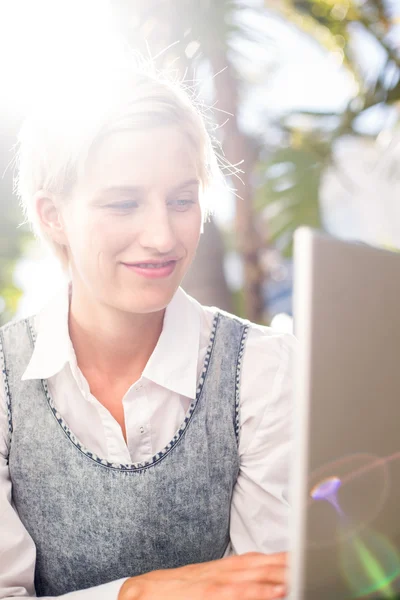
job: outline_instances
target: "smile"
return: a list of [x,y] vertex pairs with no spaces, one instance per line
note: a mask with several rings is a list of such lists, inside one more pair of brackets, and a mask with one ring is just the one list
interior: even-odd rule
[[142,268],[162,268],[175,262],[176,261],[167,261],[169,262],[159,263],[135,263],[134,267],[135,266]]
[[159,263],[136,263],[132,264],[122,263],[125,267],[139,275],[148,278],[163,278],[167,277],[171,275],[175,269],[178,260],[170,260],[170,261]]

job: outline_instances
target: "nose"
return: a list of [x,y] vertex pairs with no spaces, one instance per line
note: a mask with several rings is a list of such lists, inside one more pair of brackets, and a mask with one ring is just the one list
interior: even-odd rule
[[140,237],[140,244],[145,248],[156,251],[160,254],[167,254],[172,252],[176,245],[176,238],[172,224],[170,215],[168,208],[165,204],[158,203],[158,205],[151,208],[147,211],[146,217]]

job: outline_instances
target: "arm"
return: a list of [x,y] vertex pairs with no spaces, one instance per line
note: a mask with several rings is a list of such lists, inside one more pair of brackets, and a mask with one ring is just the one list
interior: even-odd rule
[[239,444],[240,470],[233,494],[231,512],[231,541],[233,551],[238,554],[255,551],[269,554],[288,550],[288,522],[289,518],[288,487],[292,433],[292,397],[294,362],[297,344],[297,340],[289,334],[277,334],[266,328],[257,326],[250,330],[245,351],[241,376],[240,403],[241,430]]
[[[0,383],[0,600],[22,599],[28,597],[36,597],[34,586],[34,578],[36,555],[36,551],[34,543],[28,532],[23,525],[12,503],[12,484],[7,463],[8,450],[8,422],[3,381]],[[127,580],[124,578],[99,586],[66,594],[61,597],[73,600],[116,600],[123,583]]]

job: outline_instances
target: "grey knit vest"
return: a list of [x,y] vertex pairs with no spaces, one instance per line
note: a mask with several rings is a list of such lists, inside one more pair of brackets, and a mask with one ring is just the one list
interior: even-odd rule
[[238,476],[239,394],[241,363],[248,326],[246,322],[219,311],[215,316],[209,343],[195,398],[176,434],[167,446],[143,464],[114,464],[96,455],[82,445],[57,411],[45,380],[20,381],[33,352],[35,334],[31,320],[21,320],[0,328],[0,356],[2,360],[9,416],[10,451],[9,466],[15,506],[21,520],[34,541],[37,551],[35,582],[37,596],[54,596],[154,570],[174,567],[221,558],[229,543],[230,507],[233,489]]

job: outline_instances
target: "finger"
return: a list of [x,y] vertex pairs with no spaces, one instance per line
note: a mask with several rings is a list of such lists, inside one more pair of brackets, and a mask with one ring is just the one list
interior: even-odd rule
[[252,585],[246,584],[242,584],[235,586],[235,592],[231,597],[237,600],[273,600],[286,597],[287,589],[285,585],[268,585],[256,584]]
[[249,583],[271,584],[276,585],[285,583],[287,579],[287,566],[273,565],[266,567],[259,567],[240,571],[222,572],[218,574],[217,579],[218,583]]
[[232,564],[234,569],[248,568],[260,566],[278,565],[285,566],[288,564],[288,553],[284,553],[268,554],[251,552],[231,557],[222,561],[226,560],[226,565]]
[[258,556],[261,560],[263,558],[272,564],[282,564],[287,562],[288,560],[288,552],[272,553],[250,553],[252,552],[241,555],[243,556],[250,556],[254,555]]
[[288,553],[283,553],[271,554],[269,555],[261,553],[252,552],[239,555],[232,556],[204,563],[198,563],[181,567],[178,570],[183,578],[190,577],[195,573],[197,577],[202,579],[213,576],[215,574],[220,574],[225,573],[230,575],[235,572],[246,571],[255,568],[262,568],[267,569],[271,566],[278,566],[287,567],[288,561]]

